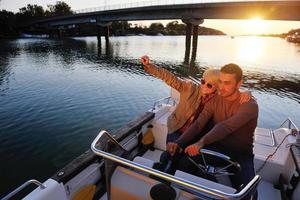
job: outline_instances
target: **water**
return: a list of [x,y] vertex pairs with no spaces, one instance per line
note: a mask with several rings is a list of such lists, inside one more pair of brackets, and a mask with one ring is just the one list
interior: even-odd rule
[[112,37],[108,49],[102,41],[102,48],[98,47],[95,37],[58,40],[40,39],[24,39],[1,41],[0,46],[0,185],[0,194],[4,194],[29,179],[34,178],[43,181],[60,169],[66,164],[89,148],[91,142],[101,128],[112,132],[151,107],[155,101],[169,95],[169,89],[163,82],[144,73],[138,59],[142,54],[149,54],[155,63],[167,68],[181,77],[195,76],[199,77],[207,66],[219,67],[229,62],[235,62],[243,67],[246,77],[244,88],[250,90],[257,99],[260,108],[259,127],[276,128],[285,118],[291,117],[300,127],[300,46],[278,38],[258,37],[237,37],[233,39],[226,36],[199,36],[199,41],[196,67],[189,68],[182,64],[184,53],[184,36],[133,36],[131,37]]

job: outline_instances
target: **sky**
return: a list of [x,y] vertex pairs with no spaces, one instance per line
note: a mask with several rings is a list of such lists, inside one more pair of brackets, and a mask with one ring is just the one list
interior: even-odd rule
[[[300,28],[300,22],[292,21],[281,21],[267,20],[263,20],[258,16],[253,16],[253,18],[248,20],[205,20],[202,26],[213,28],[220,30],[230,35],[258,34],[274,34],[285,33],[292,29]],[[100,7],[106,4],[111,5],[128,3],[145,2],[145,0],[64,0],[71,8],[73,10],[78,10],[87,8]],[[0,0],[0,10],[4,9],[9,11],[18,12],[20,8],[25,6],[28,4],[35,4],[43,6],[45,9],[50,4],[55,4],[57,0]],[[148,25],[155,21],[138,21],[130,23],[144,25]],[[173,1],[182,3],[184,0],[160,0],[163,1]],[[171,21],[166,20],[161,21],[164,25]],[[195,2],[198,0],[187,0],[185,2]]]

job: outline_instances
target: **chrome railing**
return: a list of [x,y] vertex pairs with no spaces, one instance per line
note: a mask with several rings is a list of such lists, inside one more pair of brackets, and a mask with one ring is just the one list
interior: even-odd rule
[[42,189],[45,189],[46,187],[46,185],[44,185],[38,181],[33,179],[31,180],[30,180],[26,182],[7,195],[0,200],[7,200],[13,197],[14,196],[29,185],[32,184],[34,184],[38,186]]
[[102,150],[96,148],[98,141],[105,135],[111,135],[106,131],[101,131],[98,135],[94,140],[91,145],[91,149],[95,154],[104,158],[120,164],[140,171],[145,172],[165,180],[171,182],[181,185],[205,194],[211,195],[218,198],[227,199],[241,199],[244,197],[257,186],[261,178],[257,175],[240,191],[237,193],[226,193],[216,189],[194,183],[188,180],[183,179],[154,169],[140,164],[109,153]]
[[115,139],[112,135],[105,131],[103,131],[102,135],[106,135],[104,136],[109,137],[107,138],[121,149],[125,151],[126,152],[128,151]]
[[279,128],[285,127],[283,126],[287,124],[287,128],[293,130],[291,129],[295,129],[299,134],[299,129],[293,121],[289,118],[287,118],[280,126]]

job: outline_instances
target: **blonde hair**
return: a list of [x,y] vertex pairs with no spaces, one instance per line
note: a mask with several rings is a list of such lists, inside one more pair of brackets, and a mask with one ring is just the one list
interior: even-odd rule
[[219,83],[218,82],[220,74],[220,70],[216,69],[210,69],[212,68],[205,70],[205,72],[203,74],[203,78],[211,78],[213,82],[213,84]]

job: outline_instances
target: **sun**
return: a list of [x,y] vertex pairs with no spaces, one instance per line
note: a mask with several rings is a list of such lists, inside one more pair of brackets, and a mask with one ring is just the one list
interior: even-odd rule
[[244,20],[242,23],[244,28],[243,29],[244,34],[248,34],[255,35],[262,34],[266,33],[268,29],[268,25],[266,21],[261,19],[260,17],[255,17],[253,18],[248,20]]

